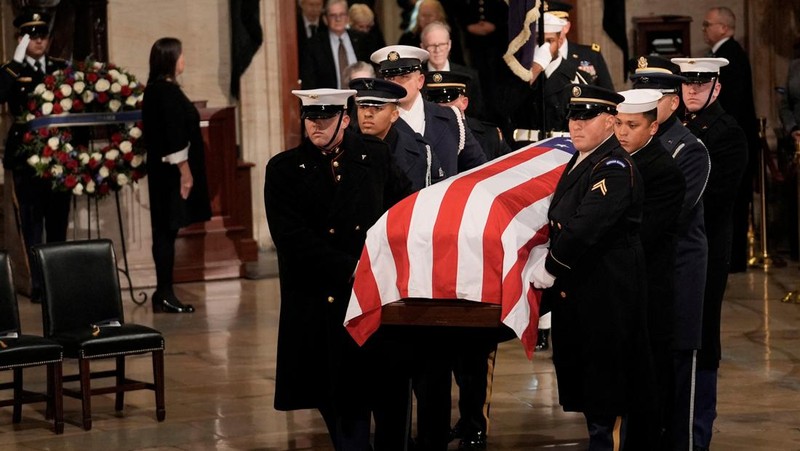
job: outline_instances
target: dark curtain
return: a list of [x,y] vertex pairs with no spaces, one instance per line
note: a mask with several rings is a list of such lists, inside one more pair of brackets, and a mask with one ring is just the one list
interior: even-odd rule
[[230,93],[235,98],[239,99],[240,83],[240,78],[249,65],[254,55],[261,45],[263,40],[263,35],[260,20],[260,13],[259,0],[230,0],[231,26],[232,33],[231,46],[231,78]]
[[605,0],[604,5],[603,26],[604,30],[612,40],[623,52],[623,62],[622,66],[623,74],[623,81],[627,80],[627,70],[629,56],[626,30],[625,11],[625,0]]

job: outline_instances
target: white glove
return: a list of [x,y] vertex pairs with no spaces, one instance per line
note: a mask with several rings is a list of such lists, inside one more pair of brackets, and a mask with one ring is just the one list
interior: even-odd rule
[[28,45],[30,41],[30,36],[26,33],[20,40],[20,41],[14,52],[13,60],[19,63],[23,63],[24,59],[26,55]]
[[540,65],[544,70],[549,65],[552,60],[551,47],[550,43],[545,42],[534,50],[533,62]]
[[534,263],[532,270],[532,282],[535,288],[542,289],[550,288],[554,283],[555,277],[548,272],[545,267],[545,261],[548,254],[545,254]]

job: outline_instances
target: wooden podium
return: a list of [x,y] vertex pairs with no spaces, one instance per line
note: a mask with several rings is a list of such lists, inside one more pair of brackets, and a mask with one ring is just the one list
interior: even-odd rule
[[204,223],[194,224],[181,230],[176,242],[175,282],[182,282],[243,277],[245,262],[257,260],[257,244],[253,237],[250,171],[254,165],[243,161],[239,158],[236,143],[235,107],[219,108],[199,108],[201,119],[201,130],[206,148],[205,158],[212,218]]

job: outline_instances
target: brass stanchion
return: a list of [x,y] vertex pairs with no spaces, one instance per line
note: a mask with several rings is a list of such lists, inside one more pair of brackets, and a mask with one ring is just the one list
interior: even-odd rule
[[760,198],[761,202],[760,209],[760,246],[761,254],[753,261],[749,262],[751,267],[759,267],[767,271],[771,267],[781,267],[786,265],[785,261],[777,257],[770,256],[768,251],[767,230],[767,211],[766,184],[767,172],[766,172],[768,153],[768,146],[766,140],[766,118],[760,116],[759,121],[759,133],[761,144],[760,160],[759,164],[760,176]]

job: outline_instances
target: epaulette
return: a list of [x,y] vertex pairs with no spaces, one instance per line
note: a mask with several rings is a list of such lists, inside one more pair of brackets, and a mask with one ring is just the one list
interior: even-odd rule
[[592,43],[591,48],[592,50],[596,52],[600,52],[600,45],[596,43]]

